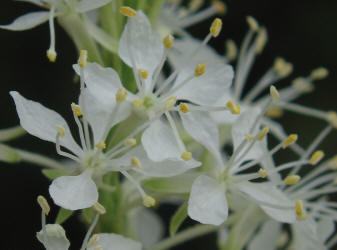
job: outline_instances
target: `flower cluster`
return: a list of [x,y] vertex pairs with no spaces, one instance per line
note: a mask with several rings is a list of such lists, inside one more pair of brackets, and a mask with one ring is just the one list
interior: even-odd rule
[[[0,160],[8,162],[29,161],[45,167],[43,173],[50,179],[49,194],[55,204],[61,207],[58,218],[54,224],[47,224],[45,219],[51,209],[45,197],[39,196],[38,201],[42,209],[42,229],[36,236],[46,249],[69,249],[70,243],[61,224],[76,210],[82,210],[81,215],[89,224],[81,249],[105,250],[110,249],[165,249],[202,234],[218,231],[219,249],[330,249],[337,243],[337,237],[333,235],[337,218],[337,204],[329,195],[337,191],[337,159],[322,160],[325,154],[318,146],[337,126],[336,112],[326,112],[292,103],[296,98],[313,90],[313,82],[327,77],[328,71],[324,68],[315,69],[307,76],[294,79],[291,86],[278,90],[274,85],[292,72],[292,64],[278,57],[274,64],[248,92],[243,92],[255,58],[262,52],[267,40],[267,31],[252,17],[246,17],[249,28],[239,51],[232,40],[228,40],[226,55],[220,55],[207,45],[210,40],[218,37],[222,28],[222,20],[215,17],[203,41],[192,38],[185,28],[217,14],[224,14],[227,8],[222,1],[214,1],[210,7],[200,10],[204,1],[191,0],[186,9],[178,1],[153,1],[151,11],[142,0],[136,6],[139,10],[122,5],[121,1],[101,0],[97,1],[85,0],[26,0],[45,9],[19,17],[12,24],[0,26],[4,29],[15,30],[29,29],[49,20],[51,44],[46,54],[52,63],[56,60],[54,21],[55,17],[73,39],[79,50],[79,58],[73,69],[80,82],[78,98],[69,105],[77,128],[74,139],[69,124],[56,112],[24,97],[16,91],[11,91],[20,121],[20,127],[0,131],[0,143],[23,135],[21,127],[31,135],[55,144],[56,153],[68,161],[61,163],[41,155],[0,144]],[[323,120],[327,125],[305,149],[297,143],[297,134],[287,134],[280,123],[273,118],[281,116],[287,110]],[[170,229],[171,237],[158,243],[162,235],[162,223],[156,214],[147,208],[172,200],[180,206],[171,221]],[[292,150],[299,159],[275,163],[274,158],[282,150]],[[177,233],[180,225],[188,217],[201,224]],[[277,138],[277,145],[271,146],[270,137]],[[92,234],[97,224],[103,232]],[[224,150],[224,146],[232,148],[232,152]],[[235,68],[229,64],[237,61]],[[267,88],[268,94],[262,95]]]

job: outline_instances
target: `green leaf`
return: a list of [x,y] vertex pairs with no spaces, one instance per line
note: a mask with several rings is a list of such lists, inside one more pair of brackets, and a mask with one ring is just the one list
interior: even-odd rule
[[65,208],[60,208],[60,209],[57,216],[56,221],[55,223],[57,224],[61,224],[67,220],[73,213],[73,211],[64,209]]
[[152,192],[170,193],[170,194],[174,193],[175,194],[185,194],[190,192],[191,186],[194,180],[198,175],[197,173],[186,173],[179,176],[172,177],[168,178],[153,178],[147,179],[142,181],[142,186],[146,188],[148,190]]
[[171,219],[170,224],[170,229],[169,227],[170,233],[171,237],[172,236],[176,233],[180,226],[186,218],[187,216],[187,207],[188,205],[186,200],[177,210]]
[[69,172],[64,170],[54,169],[43,169],[42,172],[48,179],[53,180],[61,176],[69,175]]
[[21,159],[18,153],[14,149],[3,144],[0,144],[0,161],[3,161],[9,163],[15,163],[20,162]]

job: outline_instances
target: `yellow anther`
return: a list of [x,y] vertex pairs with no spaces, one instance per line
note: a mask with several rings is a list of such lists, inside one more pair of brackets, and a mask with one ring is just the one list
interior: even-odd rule
[[73,113],[78,117],[83,116],[83,113],[80,106],[74,103],[72,103],[71,106]]
[[116,102],[121,103],[119,102],[124,102],[126,100],[127,92],[124,88],[121,88],[117,91],[116,96]]
[[258,174],[259,173],[261,178],[266,178],[268,174],[267,170],[265,170],[261,168],[258,170]]
[[212,2],[212,6],[216,9],[218,14],[223,15],[227,12],[227,7],[225,3],[221,1],[217,0],[216,0]]
[[332,126],[336,129],[337,129],[337,113],[333,111],[329,111],[331,112],[328,112],[327,116],[327,120],[331,125]]
[[283,114],[283,110],[277,107],[271,107],[269,108],[268,108],[265,114],[267,116],[273,118],[280,118]]
[[249,28],[255,32],[257,32],[259,28],[259,25],[255,18],[251,17],[252,16],[247,16],[246,20],[249,26]]
[[50,207],[46,199],[41,195],[40,194],[37,198],[37,201],[40,206],[42,210],[45,214],[46,215],[48,215],[50,211]]
[[95,247],[94,250],[104,250],[103,246],[99,245]]
[[259,133],[257,136],[257,139],[261,141],[262,140],[264,139],[269,132],[269,130],[270,130],[268,126],[265,126]]
[[50,62],[55,62],[57,57],[57,54],[55,50],[53,49],[48,49],[46,53],[48,58]]
[[324,152],[321,150],[316,150],[318,151],[314,152],[310,159],[310,164],[312,165],[316,165],[324,156]]
[[337,155],[335,156],[329,160],[328,165],[329,163],[329,168],[332,170],[337,170]]
[[58,133],[61,137],[64,137],[66,135],[66,131],[64,127],[60,125],[57,125],[55,126]]
[[192,153],[187,151],[186,151],[181,154],[181,158],[185,161],[188,161],[192,159]]
[[295,207],[296,216],[297,220],[305,220],[307,217],[307,215],[303,206],[303,204],[301,200],[297,200],[299,201],[296,201],[296,209]]
[[164,47],[168,50],[168,49],[172,48],[172,47],[174,43],[174,37],[170,34],[166,36],[163,40]]
[[232,102],[233,101],[228,101],[226,105],[226,107],[230,110],[232,114],[240,114],[241,110],[241,109],[239,105]]
[[140,76],[144,79],[147,79],[148,77],[148,71],[143,69],[139,69],[138,72]]
[[140,160],[136,157],[132,157],[130,161],[131,163],[131,165],[135,166],[137,168],[142,168],[142,166]]
[[324,67],[320,67],[320,68],[315,69],[311,72],[310,77],[311,79],[316,80],[320,80],[325,78],[329,75],[329,71],[325,68]]
[[164,109],[167,110],[171,110],[175,105],[177,100],[176,97],[170,96],[172,97],[170,97],[165,101],[164,105]]
[[180,103],[179,107],[181,112],[186,113],[188,113],[190,110],[189,106],[185,103]]
[[298,135],[296,134],[290,134],[283,142],[282,148],[284,149],[290,146],[296,142],[298,138]]
[[249,134],[245,134],[245,137],[248,142],[250,142],[254,140],[255,138],[253,135]]
[[210,29],[210,31],[211,35],[215,38],[216,37],[220,34],[222,27],[222,23],[221,19],[217,18],[212,22]]
[[226,43],[226,58],[230,61],[234,61],[236,59],[238,51],[237,53],[237,47],[234,41],[232,40],[227,40]]
[[191,0],[189,3],[188,8],[192,13],[198,10],[202,5],[203,4],[203,0]]
[[143,101],[139,100],[135,100],[133,101],[133,105],[136,109],[140,109],[143,105]]
[[83,66],[84,68],[87,62],[87,51],[85,50],[80,50],[80,55],[78,61],[79,66],[83,68]]
[[126,140],[124,144],[126,146],[130,147],[134,147],[137,143],[136,139],[134,138],[130,138]]
[[256,40],[256,53],[259,54],[263,51],[264,48],[266,43],[267,43],[268,37],[267,32],[265,28],[261,28],[258,33]]
[[291,175],[287,176],[284,180],[284,183],[287,185],[293,185],[297,183],[301,178],[299,175]]
[[94,234],[94,236],[93,234],[89,241],[87,245],[88,247],[92,247],[98,242],[100,238],[98,234]]
[[97,213],[101,215],[105,214],[106,212],[106,210],[104,206],[97,202],[97,203],[92,206],[93,210]]
[[154,198],[148,195],[145,195],[143,198],[143,205],[146,207],[151,207],[155,206],[156,202]]
[[274,64],[273,69],[279,76],[284,77],[288,76],[293,70],[293,65],[291,63],[287,62],[282,58],[278,58],[280,57],[276,58]]
[[137,12],[132,8],[127,6],[124,6],[120,7],[120,13],[125,16],[128,17],[135,17],[137,16]]
[[201,63],[199,64],[195,67],[195,69],[194,76],[198,77],[204,74],[206,70],[206,65],[205,63]]
[[280,96],[275,86],[272,85],[270,88],[270,94],[272,98],[273,103],[274,102],[277,102]]
[[96,148],[102,150],[104,150],[106,147],[106,143],[104,141],[100,141],[97,145],[96,143]]
[[300,93],[308,93],[313,91],[314,87],[315,86],[311,83],[307,81],[308,80],[302,77],[298,77],[292,81],[292,86]]

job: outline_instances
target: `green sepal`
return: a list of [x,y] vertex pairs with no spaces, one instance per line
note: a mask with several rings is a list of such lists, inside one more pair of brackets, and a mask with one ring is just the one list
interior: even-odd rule
[[70,175],[69,174],[69,172],[65,170],[55,169],[43,169],[42,172],[48,179],[53,180],[59,177],[64,176]]
[[65,208],[60,208],[60,209],[56,218],[56,222],[54,223],[59,224],[61,224],[67,220],[73,213],[75,211],[64,209]]
[[177,210],[173,216],[170,221],[170,225],[169,230],[170,232],[170,236],[172,236],[176,233],[183,222],[186,219],[187,215],[187,209],[188,205],[186,200]]
[[15,163],[20,162],[21,158],[19,154],[12,148],[3,144],[0,144],[0,161],[3,161],[9,163]]
[[153,178],[147,179],[142,181],[142,186],[151,192],[167,193],[174,194],[185,194],[190,192],[191,188],[191,186],[194,180],[198,175],[197,173],[186,173],[181,175],[173,177],[167,178]]

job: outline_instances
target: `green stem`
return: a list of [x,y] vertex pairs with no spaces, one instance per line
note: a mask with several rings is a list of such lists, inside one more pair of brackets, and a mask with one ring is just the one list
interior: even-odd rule
[[11,128],[5,129],[1,129],[0,132],[0,142],[7,141],[17,138],[27,133],[26,132],[21,126],[16,126]]
[[65,167],[61,164],[54,160],[44,156],[38,154],[23,150],[19,149],[15,149],[15,151],[19,156],[21,160],[27,162],[36,164],[43,167],[47,167],[55,169],[65,169]]
[[167,239],[162,241],[153,247],[152,250],[164,250],[185,242],[191,239],[207,234],[211,233],[217,230],[219,228],[218,227],[210,225],[198,225],[191,228],[185,230]]
[[69,15],[59,17],[58,20],[61,25],[72,39],[74,42],[78,50],[84,49],[88,51],[88,60],[93,62],[97,62],[101,64],[102,65],[104,65],[104,63],[99,50],[98,49],[97,45],[93,39],[91,37],[88,32],[86,27],[85,26],[83,21],[79,15],[74,13]]
[[159,14],[160,14],[162,7],[164,3],[164,0],[151,0],[148,6],[147,13],[150,21],[153,26],[155,25]]

